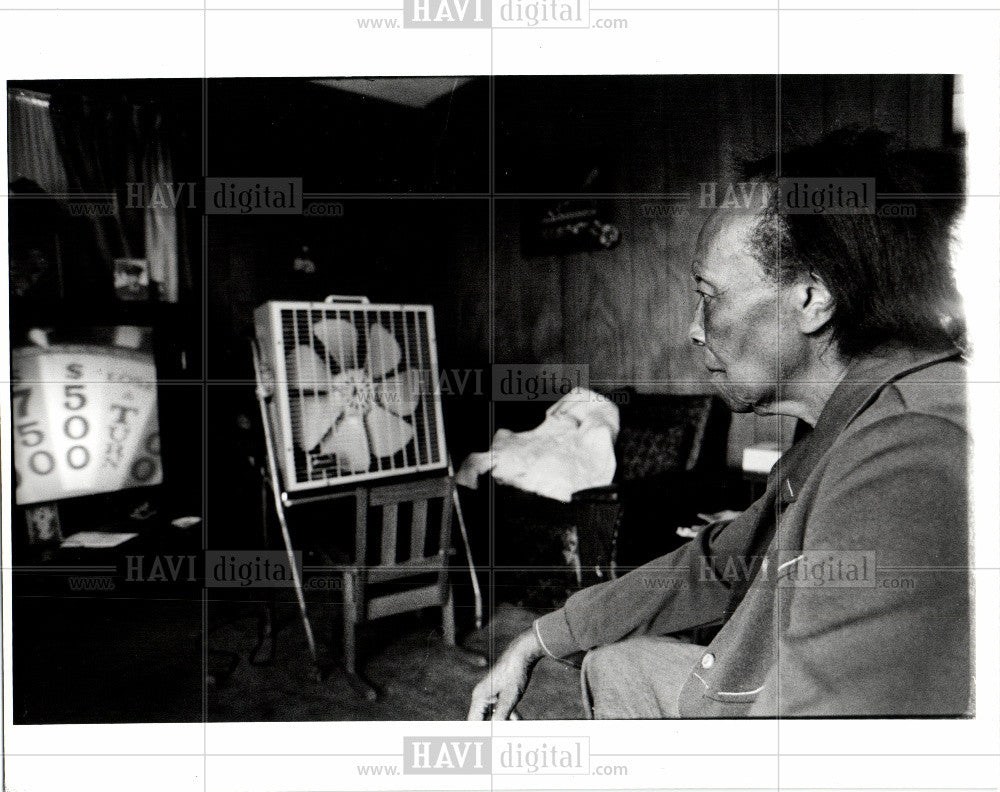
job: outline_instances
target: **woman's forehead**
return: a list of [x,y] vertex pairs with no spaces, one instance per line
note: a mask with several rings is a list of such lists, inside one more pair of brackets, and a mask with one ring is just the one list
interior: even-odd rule
[[745,279],[754,274],[759,275],[759,266],[751,248],[751,239],[760,217],[759,213],[742,210],[716,210],[707,220],[699,236],[692,268],[693,275],[704,280],[721,279],[728,281]]

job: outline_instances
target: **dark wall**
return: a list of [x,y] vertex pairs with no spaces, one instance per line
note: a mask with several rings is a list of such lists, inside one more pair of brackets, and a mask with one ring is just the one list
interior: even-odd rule
[[298,78],[208,80],[206,89],[208,174],[214,176],[302,176],[305,191],[384,193],[485,191],[488,187],[488,85],[485,79],[474,80],[424,108],[409,107],[338,90]]
[[[605,387],[633,383],[639,391],[704,392],[706,386],[686,334],[694,307],[689,268],[698,231],[707,211],[666,212],[680,203],[641,196],[647,194],[697,193],[699,182],[732,180],[737,159],[760,157],[775,151],[780,118],[781,146],[811,142],[827,132],[846,125],[878,126],[894,135],[901,147],[919,148],[951,145],[951,78],[933,75],[782,76],[779,83],[773,76],[601,77],[497,78],[497,189],[513,194],[554,193],[547,205],[554,205],[560,195],[591,192],[616,196],[607,212],[622,231],[622,242],[611,251],[525,257],[520,239],[522,200],[497,200],[495,335],[497,360],[533,362],[567,361],[590,364],[592,379]],[[778,438],[778,419],[737,415],[733,426],[730,461],[737,465],[744,444]]]
[[[949,143],[951,81],[944,76],[782,76],[780,85],[770,76],[499,77],[495,79],[494,268],[490,269],[489,131],[487,80],[476,80],[425,109],[406,108],[297,81],[209,82],[209,173],[224,175],[303,175],[307,192],[476,192],[470,199],[344,200],[345,214],[339,219],[209,218],[210,376],[244,378],[249,374],[245,343],[252,308],[268,298],[318,299],[328,293],[364,294],[373,299],[432,303],[436,306],[442,367],[484,367],[490,362],[586,362],[598,387],[633,385],[641,391],[702,392],[706,389],[686,335],[694,305],[688,269],[704,211],[657,213],[659,193],[695,193],[699,182],[732,179],[734,160],[773,152],[780,123],[782,143],[806,142],[845,124],[877,125],[895,134],[903,147],[936,147]],[[550,204],[577,193],[605,193],[608,216],[622,229],[622,242],[611,251],[525,256],[521,237],[525,202]],[[777,420],[743,416],[734,422],[731,461],[736,462],[744,444],[778,436]],[[489,441],[486,420],[470,419],[449,437],[455,456]],[[290,263],[305,244],[320,270],[313,279],[294,275]],[[483,415],[466,401],[454,399],[448,416]]]
[[[248,340],[252,332],[252,311],[267,300],[321,300],[328,294],[367,296],[372,302],[431,303],[435,308],[440,368],[483,368],[486,364],[482,297],[488,290],[484,268],[478,263],[487,261],[488,204],[481,200],[412,201],[364,200],[344,201],[344,217],[336,219],[297,217],[210,217],[208,225],[209,317],[208,372],[212,381],[253,379]],[[306,245],[317,270],[312,276],[293,271],[293,262]],[[247,387],[243,396],[253,395]]]

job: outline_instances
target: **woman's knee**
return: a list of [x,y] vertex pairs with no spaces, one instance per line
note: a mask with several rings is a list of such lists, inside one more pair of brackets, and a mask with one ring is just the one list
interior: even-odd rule
[[680,690],[704,648],[663,637],[641,636],[593,649],[585,655],[581,669],[581,684],[584,707],[589,717],[645,718],[678,717],[677,702]]
[[584,710],[589,718],[630,717],[631,704],[638,698],[645,698],[643,688],[648,684],[641,663],[637,662],[635,641],[628,640],[592,649],[585,655],[581,668],[581,688]]

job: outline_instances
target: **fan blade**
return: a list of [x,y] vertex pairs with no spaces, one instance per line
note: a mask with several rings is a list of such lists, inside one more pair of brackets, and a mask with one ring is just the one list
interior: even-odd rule
[[375,384],[375,389],[378,394],[380,403],[390,412],[400,416],[411,416],[418,405],[420,400],[423,386],[423,378],[420,372],[411,370],[403,372],[395,377],[387,377],[383,382]]
[[357,414],[348,414],[319,445],[322,454],[335,454],[340,468],[356,472],[366,472],[370,466],[370,458],[368,442],[363,422],[361,416]]
[[372,323],[369,328],[367,361],[366,365],[372,377],[378,377],[394,371],[402,358],[402,353],[399,345],[391,333],[380,325]]
[[370,435],[374,455],[378,457],[389,457],[406,446],[414,436],[414,431],[410,424],[398,417],[379,407],[374,407],[367,415],[365,419]]
[[301,412],[302,418],[300,434],[300,440],[303,450],[308,451],[315,447],[328,433],[344,411],[344,407],[336,397],[325,395],[321,396],[303,396],[301,404]]
[[351,323],[341,319],[326,319],[313,325],[313,335],[322,342],[328,354],[338,365],[341,370],[357,367],[357,332]]
[[293,351],[285,357],[289,380],[289,386],[293,388],[301,387],[311,389],[322,387],[328,383],[330,372],[326,362],[310,347],[306,345],[296,345]]
[[362,384],[368,381],[367,373],[362,369],[346,369],[332,376],[331,381],[334,387],[347,393],[349,393],[354,385],[358,384]]

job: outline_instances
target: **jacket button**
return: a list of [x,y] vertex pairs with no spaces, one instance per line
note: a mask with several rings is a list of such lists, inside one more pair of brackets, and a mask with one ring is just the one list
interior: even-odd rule
[[715,659],[714,654],[710,653],[706,653],[701,660],[701,665],[705,670],[710,668],[714,665]]

